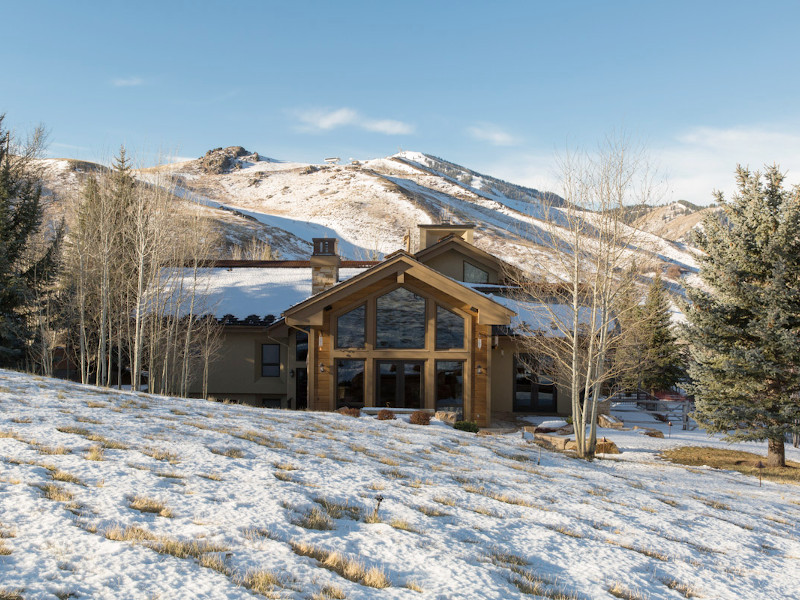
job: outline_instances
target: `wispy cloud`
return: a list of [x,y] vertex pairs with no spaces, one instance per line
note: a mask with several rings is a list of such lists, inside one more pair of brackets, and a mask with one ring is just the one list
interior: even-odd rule
[[520,140],[496,125],[489,123],[478,123],[468,128],[467,132],[475,139],[486,142],[494,146],[514,146],[519,144]]
[[668,178],[671,200],[684,199],[703,204],[713,201],[712,193],[717,189],[729,196],[735,191],[735,169],[738,163],[752,170],[763,170],[764,165],[779,164],[782,170],[787,173],[787,184],[800,183],[800,135],[796,126],[771,127],[753,126],[738,126],[727,128],[696,127],[680,133],[675,138],[653,153]]
[[334,110],[325,110],[315,109],[303,111],[295,111],[294,114],[300,123],[300,130],[310,132],[327,131],[342,127],[353,127],[367,131],[389,135],[407,135],[414,132],[414,126],[401,121],[389,119],[376,119],[367,117],[352,108],[341,108]]
[[112,85],[116,87],[135,87],[139,86],[144,85],[145,81],[139,77],[123,77],[117,78],[111,80]]

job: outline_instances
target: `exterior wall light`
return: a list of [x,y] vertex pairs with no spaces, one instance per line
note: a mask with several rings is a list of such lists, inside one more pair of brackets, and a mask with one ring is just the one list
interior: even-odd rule
[[482,367],[479,363],[476,370],[477,374],[481,375],[484,372]]
[[321,362],[320,361],[319,368],[320,373],[324,373],[325,371],[324,366],[325,365]]
[[294,379],[295,373],[294,369],[290,369],[289,373],[289,377]]

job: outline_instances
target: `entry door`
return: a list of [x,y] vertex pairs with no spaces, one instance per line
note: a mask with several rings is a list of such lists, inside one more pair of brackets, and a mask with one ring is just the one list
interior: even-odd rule
[[303,410],[307,409],[308,391],[308,379],[307,368],[298,368],[295,370],[296,374],[296,399],[295,408],[298,410]]
[[424,367],[424,361],[377,361],[376,407],[421,408],[424,395],[424,383],[423,379]]

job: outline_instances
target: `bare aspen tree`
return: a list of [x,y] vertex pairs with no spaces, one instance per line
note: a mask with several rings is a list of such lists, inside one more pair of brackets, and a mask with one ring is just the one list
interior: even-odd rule
[[641,153],[631,152],[626,141],[610,141],[595,155],[569,153],[560,160],[563,203],[545,202],[541,209],[538,237],[553,250],[548,261],[537,257],[529,262],[538,264],[535,273],[516,271],[507,274],[508,279],[518,287],[522,326],[517,342],[537,363],[531,368],[548,370],[550,375],[565,383],[571,394],[571,408],[578,456],[592,459],[596,449],[597,406],[604,386],[620,374],[614,359],[615,350],[624,340],[623,332],[619,331],[619,317],[626,307],[625,299],[636,282],[631,265],[648,237],[623,222],[623,209],[632,205],[649,204],[653,195],[651,174]]

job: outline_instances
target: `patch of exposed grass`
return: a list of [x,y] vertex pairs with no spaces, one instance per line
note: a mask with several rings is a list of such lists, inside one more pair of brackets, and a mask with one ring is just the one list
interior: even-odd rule
[[546,528],[570,537],[581,539],[585,537],[584,535],[580,533],[570,529],[565,526],[547,526],[546,524]]
[[318,561],[321,566],[332,571],[349,580],[371,587],[379,589],[390,587],[390,583],[383,570],[377,567],[365,568],[363,564],[338,552],[326,550],[317,546],[303,542],[293,542],[289,544],[297,555],[311,557]]
[[288,471],[297,470],[300,468],[290,463],[286,462],[275,461],[277,462],[273,462],[273,466],[278,469]]
[[1,539],[0,541],[0,556],[7,556],[13,553],[13,550],[7,546],[5,544]]
[[638,547],[631,544],[615,541],[617,540],[605,539],[606,543],[630,550],[637,552],[651,558],[666,562],[670,560],[668,556],[658,551],[643,547]]
[[759,462],[766,463],[766,458],[756,454],[748,452],[719,448],[690,446],[671,449],[662,452],[661,457],[671,462],[691,466],[708,466],[719,469],[734,470],[747,475],[758,477],[760,473],[763,479],[782,483],[800,483],[800,463],[792,461],[786,461],[786,467],[765,467],[760,469],[755,465]]
[[156,536],[141,527],[133,526],[124,527],[118,524],[106,528],[103,534],[107,539],[115,541],[130,541],[137,542],[157,539]]
[[96,445],[92,445],[87,451],[85,457],[87,460],[96,461],[100,461],[104,460],[104,450],[102,446]]
[[167,450],[151,447],[146,447],[148,448],[141,449],[140,452],[157,460],[166,461],[171,464],[175,464],[179,462],[180,458],[178,454]]
[[525,566],[529,565],[529,561],[520,556],[510,552],[498,550],[495,550],[489,553],[489,558],[496,564],[521,566]]
[[174,515],[173,511],[162,501],[155,499],[137,495],[132,497],[129,501],[129,508],[142,512],[158,514],[160,516],[168,518],[172,518]]
[[28,417],[15,417],[10,419],[11,423],[21,424],[25,424],[32,423],[32,419]]
[[402,519],[397,518],[393,518],[389,523],[389,525],[396,529],[406,531],[417,534],[421,533],[415,528],[407,521]]
[[430,517],[440,517],[451,516],[450,513],[444,511],[440,509],[433,507],[429,507],[422,505],[420,505],[415,507],[418,511]]
[[404,587],[410,590],[415,592],[422,593],[424,590],[416,581],[412,580],[408,580],[404,583]]
[[53,481],[57,481],[73,483],[79,485],[84,486],[86,485],[81,479],[76,476],[65,471],[59,469],[55,469],[50,472],[50,476]]
[[69,502],[74,498],[74,494],[68,490],[54,483],[48,483],[41,486],[40,487],[45,498],[55,501],[64,502]]
[[686,598],[697,598],[701,597],[693,587],[687,584],[681,582],[671,577],[668,577],[660,580],[670,589],[677,591]]
[[326,585],[318,592],[313,593],[310,600],[345,600],[346,596],[345,592],[340,587],[333,585]]
[[215,454],[229,457],[230,458],[242,458],[246,455],[241,449],[230,447],[232,448],[223,449],[209,448],[210,451]]
[[312,500],[320,505],[331,518],[336,519],[344,518],[346,517],[354,520],[358,520],[361,518],[363,511],[361,507],[352,505],[346,502],[338,502],[328,499],[320,497],[317,497]]
[[39,453],[49,455],[64,455],[72,453],[70,449],[62,445],[55,446],[39,445],[36,448]]
[[444,505],[452,507],[456,505],[456,501],[452,498],[443,496],[434,496],[433,501]]
[[76,415],[75,420],[82,423],[96,424],[97,425],[102,424],[102,421],[89,417],[81,416],[77,416]]
[[280,579],[274,572],[264,569],[254,569],[246,572],[244,576],[240,579],[240,584],[244,587],[252,591],[271,597],[273,592],[283,587]]
[[0,600],[24,600],[24,596],[22,595],[23,589],[16,590],[12,590],[7,588],[0,588]]
[[624,586],[621,582],[615,582],[608,588],[608,592],[612,595],[623,600],[645,600],[645,597],[639,592],[633,591]]
[[109,406],[105,402],[87,401],[85,405],[89,408],[105,408]]
[[331,519],[327,514],[317,507],[313,507],[313,508],[305,512],[298,518],[293,520],[292,523],[307,529],[322,530],[333,530],[335,527]]
[[224,479],[223,478],[220,474],[216,473],[200,473],[199,476],[213,481],[221,481]]

